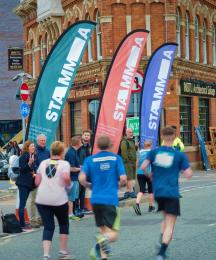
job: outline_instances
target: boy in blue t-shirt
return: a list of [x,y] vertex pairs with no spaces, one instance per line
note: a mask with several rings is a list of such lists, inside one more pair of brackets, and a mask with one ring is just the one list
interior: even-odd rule
[[166,258],[166,251],[169,244],[172,238],[174,228],[177,216],[181,215],[180,214],[179,191],[179,185],[178,181],[180,171],[189,180],[192,176],[192,171],[190,167],[189,162],[185,154],[179,151],[175,150],[172,146],[173,142],[175,138],[175,133],[173,127],[166,127],[162,130],[163,146],[160,147],[149,152],[146,159],[143,163],[142,168],[147,173],[147,168],[149,164],[151,164],[152,170],[152,177],[154,198],[158,204],[158,211],[163,211],[163,220],[161,224],[161,245],[159,251],[157,255],[157,260],[162,260]]
[[118,192],[119,184],[122,186],[126,185],[126,177],[124,165],[121,157],[109,151],[112,147],[112,143],[109,137],[105,135],[102,136],[97,139],[97,145],[100,151],[96,154],[85,159],[79,179],[81,185],[92,189],[91,203],[95,217],[96,225],[99,227],[100,233],[97,237],[97,242],[94,248],[91,250],[90,255],[91,259],[107,259],[110,252],[110,248],[109,243],[116,241],[120,225],[119,209],[117,208],[118,204]]
[[150,212],[152,212],[156,209],[155,208],[153,205],[153,193],[152,189],[151,172],[151,168],[150,164],[147,168],[148,175],[145,174],[141,167],[141,166],[146,158],[151,148],[152,144],[153,143],[149,140],[146,140],[144,143],[144,149],[140,149],[137,155],[137,167],[136,171],[137,175],[137,179],[139,184],[140,190],[137,195],[136,202],[136,203],[133,207],[135,212],[137,215],[141,215],[141,210],[139,205],[141,200],[143,196],[146,191],[146,186],[147,184],[148,196],[149,207],[148,211]]

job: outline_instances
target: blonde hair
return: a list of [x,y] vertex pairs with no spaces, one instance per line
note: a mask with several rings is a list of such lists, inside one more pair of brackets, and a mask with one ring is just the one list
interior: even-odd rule
[[29,152],[29,146],[32,144],[34,144],[34,142],[30,140],[29,140],[25,141],[25,142],[23,146],[23,150],[22,148],[23,154],[25,152]]
[[61,155],[64,151],[65,148],[63,143],[59,141],[56,141],[52,143],[51,148],[51,155],[53,156],[57,156]]

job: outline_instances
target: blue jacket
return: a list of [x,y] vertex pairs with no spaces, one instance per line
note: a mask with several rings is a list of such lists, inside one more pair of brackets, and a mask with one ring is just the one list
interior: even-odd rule
[[36,158],[36,163],[37,169],[42,161],[50,158],[50,154],[49,150],[45,147],[46,148],[43,148],[37,145],[36,148],[36,152],[37,158],[36,156],[37,160]]
[[[71,167],[75,167],[79,168],[80,166],[78,154],[78,151],[76,150],[71,146],[68,150],[66,154],[65,155],[65,160],[69,162]],[[78,181],[78,179],[79,171],[75,172],[71,172],[70,174],[72,182],[73,181]]]
[[34,185],[33,171],[36,171],[36,159],[35,161],[31,166],[31,167],[28,165],[30,153],[26,152],[22,154],[19,159],[20,174],[18,177],[16,183],[17,186],[24,186],[29,188],[30,190],[33,189]]

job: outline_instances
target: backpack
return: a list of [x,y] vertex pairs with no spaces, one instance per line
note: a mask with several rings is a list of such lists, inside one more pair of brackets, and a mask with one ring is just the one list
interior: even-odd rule
[[2,227],[3,233],[18,233],[22,232],[22,229],[19,222],[16,217],[15,214],[5,214],[5,216],[1,210]]
[[[119,146],[118,153],[117,154],[121,156],[122,156],[121,151],[121,144],[123,140],[122,139]],[[129,148],[129,141],[128,143],[127,139],[123,139],[126,141],[127,149]]]
[[16,155],[14,155],[10,157],[9,162],[8,176],[12,181],[16,181],[18,177],[20,174],[19,159],[20,158]]

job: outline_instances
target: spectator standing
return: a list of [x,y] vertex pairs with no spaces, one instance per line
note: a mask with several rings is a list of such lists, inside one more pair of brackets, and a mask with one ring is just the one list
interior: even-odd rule
[[[36,153],[37,154],[36,163],[37,169],[42,161],[47,159],[50,158],[50,153],[48,149],[46,147],[46,137],[44,134],[40,134],[37,138]],[[34,228],[40,227],[41,223],[41,220],[37,212],[37,207],[36,209],[35,201],[37,190],[38,189],[34,189],[31,193],[30,209],[31,219],[30,219],[32,227],[36,227]]]
[[32,190],[34,186],[34,180],[36,169],[36,163],[35,146],[33,142],[31,141],[26,141],[23,148],[23,152],[19,159],[20,174],[17,179],[16,184],[18,186],[20,203],[19,204],[19,217],[21,226],[24,232],[32,228],[28,225],[25,222],[24,215],[24,211],[29,194]]
[[41,216],[44,227],[43,234],[43,240],[44,260],[50,259],[50,250],[55,227],[54,216],[58,219],[60,238],[59,236],[60,244],[60,248],[59,255],[58,259],[75,259],[74,256],[70,255],[67,244],[68,240],[69,229],[68,210],[68,198],[66,190],[66,186],[70,186],[70,167],[69,163],[63,160],[64,154],[64,144],[58,141],[52,144],[51,149],[51,159],[43,160],[38,168],[35,183],[38,187],[36,198],[36,204],[39,212]]
[[136,149],[135,144],[133,138],[133,130],[130,128],[129,127],[126,131],[126,135],[121,141],[120,147],[121,149],[121,154],[124,164],[126,170],[127,178],[126,193],[125,191],[124,198],[126,199],[131,197],[132,198],[136,198],[136,194],[134,191],[134,183],[136,179]]
[[141,215],[140,202],[143,196],[146,191],[146,186],[147,184],[148,198],[149,206],[148,210],[149,212],[153,212],[155,209],[155,207],[153,205],[154,197],[153,199],[153,194],[151,176],[151,169],[150,164],[147,169],[148,175],[144,174],[144,172],[141,168],[142,163],[143,163],[146,158],[148,153],[150,150],[152,145],[151,141],[147,141],[147,139],[144,143],[144,149],[142,149],[138,151],[137,162],[137,171],[136,169],[138,183],[139,183],[140,190],[138,194],[137,195],[136,201],[136,205],[134,205],[134,209],[136,214],[139,215]]
[[174,126],[170,126],[174,129],[175,134],[175,138],[173,142],[173,145],[172,145],[175,149],[180,151],[183,152],[184,152],[184,145],[180,138],[177,136],[177,127],[173,125]]
[[80,166],[78,154],[78,150],[81,146],[81,136],[76,135],[78,136],[73,136],[71,139],[71,145],[65,155],[65,160],[69,162],[70,166],[70,174],[72,183],[68,194],[69,198],[69,218],[73,220],[80,220],[80,218],[76,216],[75,211],[75,202],[79,197],[79,185],[78,176],[80,172]]
[[121,187],[126,184],[126,178],[125,171],[122,159],[119,155],[114,154],[110,151],[112,147],[112,142],[108,136],[100,136],[97,141],[97,145],[100,151],[96,154],[87,158],[86,159],[82,168],[82,171],[79,177],[80,182],[83,186],[91,188],[92,190],[91,202],[93,206],[93,210],[95,217],[96,224],[99,228],[100,233],[97,237],[97,242],[94,248],[91,250],[90,255],[91,259],[106,259],[111,251],[109,243],[116,241],[118,233],[120,226],[120,219],[118,205],[118,191],[119,179]]
[[[78,153],[80,165],[81,166],[83,165],[84,161],[87,157],[91,155],[90,150],[91,131],[92,130],[87,129],[85,130],[83,130],[82,137],[82,144],[80,148],[78,149]],[[84,186],[80,185],[79,196],[78,211],[78,215],[81,216],[85,213],[85,195],[86,189]]]
[[170,242],[172,238],[177,216],[180,216],[179,187],[179,173],[182,172],[187,179],[192,178],[192,171],[190,167],[189,162],[185,154],[173,148],[173,142],[175,138],[175,130],[171,127],[165,127],[162,131],[162,136],[164,141],[164,145],[156,149],[150,151],[147,155],[147,157],[142,166],[142,169],[146,172],[149,164],[151,164],[152,169],[153,191],[155,199],[158,204],[158,211],[162,211],[163,215],[163,220],[161,224],[161,245],[157,256],[157,260],[162,260],[166,259],[166,251]]

